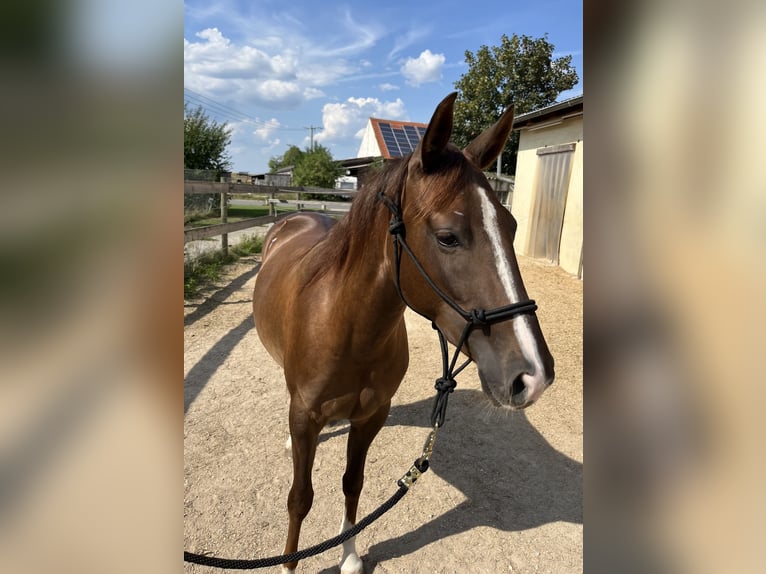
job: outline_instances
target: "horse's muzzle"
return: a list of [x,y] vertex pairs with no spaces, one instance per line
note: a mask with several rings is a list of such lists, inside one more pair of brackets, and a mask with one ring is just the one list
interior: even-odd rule
[[523,409],[533,404],[542,394],[553,381],[553,377],[552,373],[548,376],[542,373],[536,373],[530,374],[525,372],[517,376],[510,385],[510,396],[509,407],[516,409]]
[[551,369],[544,372],[521,372],[512,377],[499,381],[486,376],[480,370],[479,374],[483,390],[494,404],[514,410],[523,409],[535,403],[553,381],[553,371]]

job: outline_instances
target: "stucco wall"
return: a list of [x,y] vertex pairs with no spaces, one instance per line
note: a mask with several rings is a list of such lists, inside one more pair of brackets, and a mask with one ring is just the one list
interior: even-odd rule
[[529,221],[533,204],[533,195],[538,162],[537,149],[546,146],[576,142],[564,216],[559,257],[559,265],[568,272],[578,274],[583,238],[583,140],[583,127],[582,116],[564,120],[561,124],[533,131],[521,130],[515,182],[514,196],[511,210],[518,224],[514,245],[517,253],[528,255],[529,237]]
[[377,142],[371,122],[368,120],[357,155],[357,157],[364,157],[379,156],[381,155],[381,151]]

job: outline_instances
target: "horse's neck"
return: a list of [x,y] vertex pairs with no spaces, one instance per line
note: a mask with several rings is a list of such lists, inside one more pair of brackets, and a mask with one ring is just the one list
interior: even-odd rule
[[398,293],[395,284],[392,241],[386,227],[387,218],[383,216],[376,217],[372,229],[351,230],[348,261],[342,272],[344,276],[338,280],[343,292],[339,300],[351,308],[356,321],[367,321],[383,331],[396,326],[401,319],[404,312],[405,306]]

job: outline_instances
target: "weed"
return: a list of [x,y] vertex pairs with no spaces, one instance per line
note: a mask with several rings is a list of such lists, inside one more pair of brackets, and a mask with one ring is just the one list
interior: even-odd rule
[[225,256],[219,251],[205,253],[184,262],[184,298],[190,298],[198,294],[200,290],[206,286],[219,280],[225,266],[234,262],[240,257],[260,253],[263,245],[263,237],[255,235],[250,235],[244,237],[238,244],[230,247],[229,254]]

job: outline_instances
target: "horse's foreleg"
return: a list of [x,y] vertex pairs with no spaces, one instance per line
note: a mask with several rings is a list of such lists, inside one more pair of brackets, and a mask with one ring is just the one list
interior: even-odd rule
[[[289,418],[293,467],[293,482],[288,497],[288,512],[289,518],[288,533],[284,553],[289,554],[297,551],[301,525],[312,506],[314,494],[311,477],[312,469],[317,446],[317,441],[322,425],[310,418],[308,414],[297,408],[291,402]],[[284,564],[283,571],[292,572],[297,567],[297,562]]]
[[[359,499],[362,490],[364,478],[364,467],[369,446],[384,424],[389,412],[390,402],[383,406],[368,419],[359,423],[352,422],[347,445],[347,461],[346,470],[343,477],[343,489],[345,497],[345,515],[341,528],[341,532],[355,524]],[[363,574],[364,570],[362,562],[356,552],[354,537],[343,543],[343,555],[341,561],[341,574]]]

